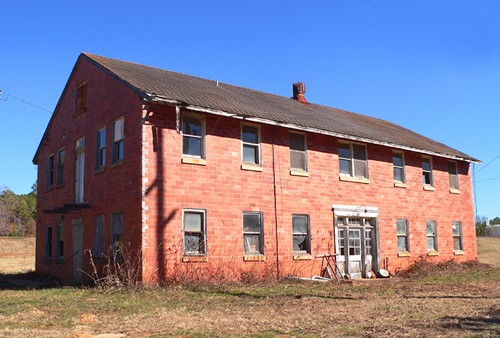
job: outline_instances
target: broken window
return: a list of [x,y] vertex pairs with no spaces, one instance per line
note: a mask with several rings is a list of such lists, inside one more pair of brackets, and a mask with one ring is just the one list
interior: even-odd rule
[[185,114],[187,115],[183,115],[182,124],[182,142],[183,156],[189,156],[199,158],[205,158],[204,149],[204,137],[205,131],[204,120],[201,116],[195,115],[189,115]]
[[105,214],[94,215],[94,236],[92,250],[92,257],[103,257],[104,253],[104,244],[105,222]]
[[399,183],[403,183],[405,182],[404,161],[403,153],[401,152],[393,152],[392,158],[393,162],[394,183],[395,182]]
[[290,132],[289,137],[290,159],[290,165],[291,169],[307,171],[307,155],[306,142],[306,138],[305,134]]
[[457,163],[455,162],[450,161],[449,163],[448,161],[448,168],[449,178],[450,190],[458,191],[459,189],[459,182],[457,168]]
[[424,186],[433,186],[432,164],[431,158],[424,157],[422,160],[422,172],[423,182]]
[[242,125],[241,133],[242,145],[242,161],[243,163],[260,165],[260,128],[256,126]]
[[106,153],[106,129],[105,127],[98,130],[97,129],[96,142],[96,163],[95,168],[98,169],[103,168],[105,165]]
[[57,158],[57,168],[56,181],[58,185],[63,184],[64,182],[64,169],[65,155],[65,151],[66,150],[63,149],[59,150]]
[[258,212],[243,212],[243,229],[244,251],[246,255],[255,255],[264,254],[263,235],[263,217],[262,213]]
[[310,234],[309,215],[292,215],[293,249],[294,253],[299,254],[310,254],[311,252]]
[[339,171],[341,176],[347,176],[364,178],[368,178],[368,165],[366,149],[366,145],[347,143],[339,143]]
[[426,226],[427,244],[427,251],[430,252],[436,251],[438,250],[437,241],[437,234],[436,221],[430,220],[426,222]]
[[183,255],[206,255],[206,210],[183,210],[183,232],[184,230],[183,239],[184,242],[183,247]]
[[409,244],[409,237],[408,220],[406,219],[397,219],[397,233],[398,251],[401,252],[408,252],[410,251]]
[[462,237],[462,229],[461,222],[457,221],[453,221],[455,222],[452,222],[452,229],[453,239],[454,251],[461,251],[463,250]]
[[124,117],[121,117],[113,122],[113,144],[112,153],[113,163],[116,163],[122,161],[124,156]]

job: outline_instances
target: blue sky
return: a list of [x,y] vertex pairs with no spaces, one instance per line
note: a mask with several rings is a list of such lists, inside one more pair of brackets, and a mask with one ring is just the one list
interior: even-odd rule
[[500,0],[370,0],[288,1],[184,1],[124,1],[6,1],[1,6],[0,35],[0,145],[0,186],[8,186],[17,193],[28,193],[36,178],[36,168],[31,161],[51,114],[32,105],[53,111],[78,55],[83,51],[158,67],[286,96],[291,96],[291,84],[299,80],[307,84],[306,98],[310,101],[388,120],[444,143],[483,161],[482,165],[476,165],[477,214],[492,218],[500,215],[498,204],[500,188],[500,22]]

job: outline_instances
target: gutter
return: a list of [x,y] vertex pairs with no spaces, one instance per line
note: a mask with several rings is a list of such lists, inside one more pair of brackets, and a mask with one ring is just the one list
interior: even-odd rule
[[288,123],[284,123],[256,117],[250,117],[233,113],[229,113],[221,110],[192,105],[188,104],[184,102],[161,97],[154,94],[147,94],[146,92],[147,100],[158,103],[163,103],[177,106],[194,111],[206,113],[221,116],[234,118],[242,120],[276,126],[307,132],[326,135],[349,140],[378,145],[389,147],[396,149],[405,150],[430,155],[477,164],[481,164],[481,161],[476,159],[450,155],[413,147],[401,145],[360,137],[334,132],[319,129],[310,127],[306,127]]

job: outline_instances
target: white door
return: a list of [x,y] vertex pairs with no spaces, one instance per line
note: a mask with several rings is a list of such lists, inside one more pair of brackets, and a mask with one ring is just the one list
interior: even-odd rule
[[79,285],[82,281],[83,256],[83,220],[81,218],[72,220],[72,245],[73,249],[72,251],[73,257],[72,262],[73,260],[73,281]]
[[84,149],[85,151],[85,138],[82,137],[76,141],[75,148],[76,157],[75,170],[75,203],[84,203],[84,172],[85,154]]
[[348,256],[348,272],[352,278],[362,278],[362,258],[361,256],[362,246],[361,229],[348,229],[347,233],[348,235],[347,240],[348,246],[347,250]]

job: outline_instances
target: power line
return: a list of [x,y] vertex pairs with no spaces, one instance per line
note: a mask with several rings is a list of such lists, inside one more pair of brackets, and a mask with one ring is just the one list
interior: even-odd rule
[[[0,89],[0,97],[1,99],[1,95],[5,93],[6,97],[10,97],[14,99],[39,109],[52,114],[52,111],[49,110],[32,103],[8,93],[5,92]],[[3,100],[6,101],[6,100],[7,99]]]

